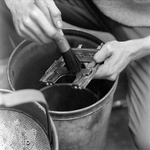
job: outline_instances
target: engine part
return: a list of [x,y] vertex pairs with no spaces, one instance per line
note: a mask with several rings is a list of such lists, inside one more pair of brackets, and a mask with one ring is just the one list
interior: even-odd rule
[[[80,71],[75,74],[75,78],[73,82],[72,81],[72,86],[76,87],[74,88],[85,89],[88,84],[93,78],[100,64],[96,64],[93,66],[89,68],[86,67],[88,63],[94,61],[93,57],[95,53],[99,50],[100,50],[103,45],[103,43],[102,43],[96,48],[98,49],[86,48],[82,48],[82,45],[80,45],[76,48],[72,48],[75,52],[76,55],[82,64],[82,67]],[[42,82],[46,84],[47,85],[51,86],[55,84],[61,77],[71,74],[67,69],[65,65],[64,59],[61,56],[59,59],[54,61],[54,62],[47,70],[43,76],[40,80]]]

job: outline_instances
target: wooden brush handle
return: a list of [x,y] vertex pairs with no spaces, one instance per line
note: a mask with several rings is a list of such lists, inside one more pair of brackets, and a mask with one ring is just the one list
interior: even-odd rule
[[61,52],[62,53],[67,52],[70,48],[70,46],[62,30],[59,30],[59,31],[57,35],[54,39],[55,42]]

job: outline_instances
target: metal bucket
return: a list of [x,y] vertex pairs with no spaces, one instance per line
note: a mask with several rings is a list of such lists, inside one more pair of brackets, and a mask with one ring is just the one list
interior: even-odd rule
[[[40,89],[43,93],[46,99],[49,104],[51,116],[56,126],[58,134],[60,150],[99,150],[104,148],[106,142],[107,128],[108,127],[114,93],[117,87],[118,79],[114,81],[102,80],[92,80],[89,84],[86,89],[81,90],[72,88],[71,84],[57,83],[56,85],[49,87],[44,85],[39,82],[40,78],[44,75],[45,72],[53,62],[54,60],[58,59],[61,55],[54,42],[50,42],[52,43],[42,46],[40,46],[32,42],[24,41],[14,51],[11,56],[8,64],[8,68],[7,73],[9,82],[12,89],[15,90],[21,89],[30,88]],[[81,44],[87,48],[96,48],[102,41],[98,38],[88,33],[79,30],[67,29],[64,32],[71,46],[75,48],[80,44]]]
[[[31,95],[34,94],[40,94],[39,91],[27,90],[21,91],[25,97],[23,97],[19,94],[10,90],[4,89],[0,89],[0,94],[3,94],[1,96],[6,94],[7,98],[4,99],[6,104],[6,101],[12,101],[11,102],[8,107],[8,102],[7,103],[7,105],[0,105],[0,112],[1,112],[0,116],[0,121],[1,123],[0,128],[2,127],[3,128],[1,133],[0,134],[0,145],[1,149],[5,148],[18,150],[19,149],[30,149],[34,148],[39,149],[47,149],[59,150],[59,145],[57,131],[53,121],[49,115],[49,122],[47,122],[46,114],[44,108],[43,103],[41,100],[42,104],[36,102],[39,101],[36,99],[38,95]],[[48,129],[47,129],[49,125],[50,130],[50,138],[48,138]],[[16,98],[12,100],[12,96],[16,93]],[[36,136],[34,138],[33,134],[33,130]],[[12,95],[7,95],[12,92]],[[17,137],[21,137],[18,140]],[[7,140],[4,138],[7,137]],[[0,98],[2,98],[1,101],[4,96]],[[43,139],[45,139],[44,143]],[[51,142],[48,141],[50,140]]]

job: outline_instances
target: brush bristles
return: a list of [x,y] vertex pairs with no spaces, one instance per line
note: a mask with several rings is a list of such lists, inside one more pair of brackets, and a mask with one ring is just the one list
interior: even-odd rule
[[73,50],[70,48],[69,50],[63,53],[62,54],[63,57],[67,68],[70,72],[71,73],[75,74],[76,73],[80,71],[81,69],[81,63],[78,58],[75,54]]

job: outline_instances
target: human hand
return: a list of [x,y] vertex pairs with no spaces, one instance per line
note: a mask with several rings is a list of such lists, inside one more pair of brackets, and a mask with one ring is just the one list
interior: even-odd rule
[[[96,53],[94,57],[95,63],[102,63],[98,69],[94,78],[104,78],[110,80],[115,80],[118,76],[121,71],[128,65],[131,60],[131,56],[132,54],[130,50],[132,46],[131,43],[132,42],[124,42],[112,41],[103,45],[101,49]],[[93,62],[89,64],[89,66],[94,65],[96,65]]]
[[39,44],[48,43],[51,41],[51,38],[54,38],[59,35],[57,34],[60,28],[62,28],[62,24],[61,13],[57,7],[56,6],[53,0],[5,0],[6,4],[10,10],[12,14],[14,25],[18,34],[22,37],[29,40],[34,41]]

